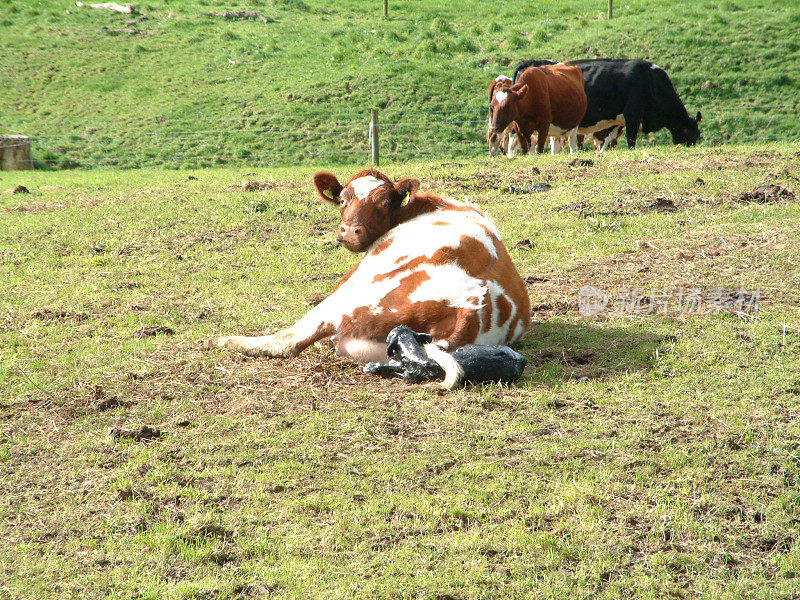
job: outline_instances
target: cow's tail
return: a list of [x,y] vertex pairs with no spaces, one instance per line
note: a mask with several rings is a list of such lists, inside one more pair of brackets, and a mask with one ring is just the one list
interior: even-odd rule
[[463,369],[453,356],[442,349],[434,343],[429,343],[424,346],[426,352],[429,358],[438,364],[445,372],[445,376],[442,384],[446,389],[451,389],[458,385],[463,381],[464,375]]

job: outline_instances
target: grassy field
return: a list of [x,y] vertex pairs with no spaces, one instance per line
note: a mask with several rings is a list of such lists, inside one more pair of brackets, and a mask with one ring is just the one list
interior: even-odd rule
[[[40,166],[66,167],[107,165],[192,167],[223,164],[284,165],[324,161],[352,162],[367,159],[367,125],[370,107],[380,107],[384,156],[393,161],[483,155],[488,82],[501,72],[509,75],[517,61],[533,57],[560,59],[602,57],[648,58],[667,70],[692,115],[701,108],[706,142],[793,141],[800,139],[800,124],[796,117],[800,92],[800,5],[793,0],[618,2],[613,20],[605,19],[606,1],[568,0],[535,4],[520,0],[499,3],[467,0],[451,5],[429,0],[390,3],[390,19],[383,20],[380,2],[304,0],[246,0],[236,5],[223,0],[135,3],[141,13],[134,16],[76,7],[73,0],[5,0],[0,7],[0,132],[35,136],[34,157]],[[231,21],[205,14],[240,8],[256,11],[274,21]],[[654,136],[654,144],[669,143],[664,130]]]
[[[338,214],[316,200],[310,184],[311,168],[36,172],[0,173],[0,416],[0,598],[408,598],[437,600],[505,598],[797,598],[800,593],[800,303],[797,238],[800,221],[800,155],[796,146],[766,145],[687,149],[653,148],[591,156],[592,165],[571,166],[571,156],[394,164],[385,169],[392,177],[417,176],[426,188],[476,202],[494,217],[524,278],[528,278],[535,323],[518,348],[530,361],[518,385],[469,387],[451,392],[370,378],[323,346],[289,360],[250,359],[198,348],[197,341],[209,335],[276,329],[293,321],[356,259],[331,243]],[[758,312],[701,305],[706,315],[645,302],[631,315],[617,301],[628,287],[676,298],[680,289],[698,288],[708,300],[718,288],[759,292]],[[578,315],[577,292],[587,283],[611,293],[610,310],[591,318]],[[553,187],[542,194],[514,194],[508,190],[545,180]],[[168,327],[175,333],[138,338],[133,333],[150,326]],[[361,165],[335,167],[345,177]],[[23,184],[31,194],[5,192]]]

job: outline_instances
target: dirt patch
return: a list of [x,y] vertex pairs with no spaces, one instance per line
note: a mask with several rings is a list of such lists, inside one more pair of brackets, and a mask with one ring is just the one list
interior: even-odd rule
[[786,158],[781,153],[773,151],[768,151],[756,151],[751,154],[742,161],[745,166],[750,167],[761,167],[774,165],[776,161]]
[[742,193],[734,197],[734,200],[743,203],[773,203],[783,201],[790,201],[795,200],[795,194],[789,190],[777,184],[765,184],[757,187],[750,191]]
[[43,321],[60,321],[73,320],[80,322],[89,318],[86,313],[79,313],[63,310],[42,309],[33,313],[31,317]]
[[514,244],[511,248],[514,249],[529,249],[534,247],[533,241],[532,243],[530,239],[526,238]]
[[236,228],[238,229],[231,229],[198,233],[184,237],[182,241],[189,246],[199,243],[218,243],[226,240],[235,239],[247,239],[253,232],[249,230]]
[[228,11],[221,13],[203,12],[202,14],[206,16],[221,18],[228,20],[238,21],[245,20],[256,20],[265,23],[273,23],[274,19],[257,12],[244,10],[240,10],[236,11]]
[[103,412],[120,406],[125,407],[129,406],[133,403],[123,401],[116,396],[106,397],[106,393],[101,386],[94,386],[92,393],[92,400],[96,402],[95,409],[98,412]]
[[144,338],[159,335],[172,335],[175,333],[173,329],[165,326],[149,326],[136,331],[132,335],[136,338]]
[[558,301],[535,303],[537,304],[532,304],[531,309],[537,318],[547,318],[558,315],[564,315],[572,313],[577,313],[577,302],[572,302],[557,300]]
[[579,167],[590,167],[594,166],[594,161],[590,159],[584,159],[576,158],[569,162],[567,165],[574,168]]
[[671,199],[664,197],[658,197],[653,204],[646,208],[650,211],[661,212],[673,212],[677,210],[675,203]]
[[108,434],[115,440],[124,439],[132,439],[136,441],[144,441],[160,439],[162,438],[162,432],[159,430],[145,425],[136,430],[132,430],[117,428],[112,428]]
[[512,184],[507,187],[507,191],[510,193],[519,194],[524,194],[537,193],[544,192],[550,190],[552,186],[546,182],[537,182],[522,188],[515,186]]
[[242,191],[246,192],[261,191],[277,189],[290,189],[298,187],[294,184],[283,182],[268,181],[266,180],[262,181],[256,180],[246,179],[239,185],[234,185],[224,188],[224,191]]
[[233,532],[216,523],[201,523],[190,530],[182,537],[187,541],[196,541],[205,538],[217,538],[223,540],[228,540],[232,539],[234,535]]
[[21,204],[14,207],[7,207],[3,209],[3,212],[8,213],[12,212],[23,213],[31,213],[35,214],[47,210],[56,210],[65,209],[64,205],[51,202],[41,202],[43,203]]
[[[448,177],[441,179],[434,179],[426,181],[427,187],[440,195],[445,189],[454,187],[462,191],[480,192],[490,190],[503,190],[510,193],[521,194],[543,192],[549,190],[551,186],[547,181],[530,181],[535,177],[541,180],[541,170],[536,167],[527,167],[508,172],[498,172],[479,170],[471,175],[460,177]],[[543,179],[549,179],[546,175]]]
[[665,213],[678,211],[678,207],[673,200],[665,197],[657,197],[655,200],[643,205],[630,202],[620,201],[608,209],[602,210],[593,209],[587,202],[582,201],[554,207],[554,210],[562,212],[577,212],[579,216],[587,218],[594,217],[615,217],[647,214],[652,212]]

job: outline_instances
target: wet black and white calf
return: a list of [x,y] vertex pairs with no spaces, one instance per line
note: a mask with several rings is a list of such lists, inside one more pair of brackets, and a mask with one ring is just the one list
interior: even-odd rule
[[[494,382],[513,382],[521,377],[526,363],[526,358],[507,346],[498,346],[475,344],[464,345],[451,352],[446,352],[433,343],[431,335],[416,332],[407,326],[402,325],[393,329],[387,337],[387,353],[390,358],[389,362],[371,362],[365,365],[364,372],[388,378],[401,378],[408,383],[420,383],[444,378],[443,387],[452,388],[461,383]],[[442,365],[448,365],[447,376]]]

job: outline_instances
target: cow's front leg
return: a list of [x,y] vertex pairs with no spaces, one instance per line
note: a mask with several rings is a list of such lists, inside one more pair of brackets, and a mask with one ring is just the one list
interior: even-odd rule
[[226,336],[204,340],[202,344],[202,348],[224,348],[240,352],[248,356],[283,357],[295,356],[307,347],[317,341],[329,337],[335,333],[336,325],[340,319],[340,314],[332,314],[330,310],[330,297],[302,318],[293,326],[270,335],[250,337],[244,336]]
[[545,144],[548,138],[549,127],[549,123],[544,123],[543,125],[541,124],[536,128],[537,135],[536,154],[543,154]]

